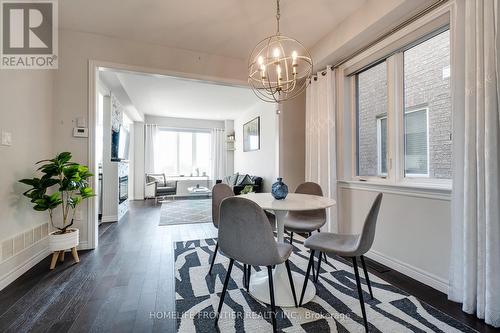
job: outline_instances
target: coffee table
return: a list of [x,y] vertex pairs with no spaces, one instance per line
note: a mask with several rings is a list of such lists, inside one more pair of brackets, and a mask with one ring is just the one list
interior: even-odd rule
[[209,188],[202,186],[197,187],[195,186],[191,186],[193,187],[188,187],[188,189],[187,189],[189,194],[194,196],[198,195],[203,196],[210,196],[212,192]]

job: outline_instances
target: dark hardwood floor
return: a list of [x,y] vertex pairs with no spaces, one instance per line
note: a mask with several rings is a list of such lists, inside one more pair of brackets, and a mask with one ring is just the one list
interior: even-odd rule
[[[163,313],[175,312],[173,256],[173,241],[216,237],[217,231],[211,224],[159,226],[160,205],[154,206],[153,201],[134,201],[128,214],[119,222],[100,227],[99,246],[95,251],[80,251],[80,264],[73,264],[70,256],[53,271],[49,271],[50,256],[42,261],[6,288],[0,292],[0,332],[86,332],[90,331],[101,332],[174,332],[175,320],[163,317]],[[480,321],[462,312],[459,305],[446,300],[445,295],[394,271],[380,267],[371,262],[371,272],[474,328],[482,332],[499,332]]]
[[118,223],[113,223],[100,227],[99,246],[95,251],[80,251],[80,264],[73,264],[71,256],[67,256],[64,264],[58,264],[54,271],[49,271],[50,257],[46,258],[6,288],[0,292],[0,332],[42,332],[46,331],[63,332],[113,331],[118,332],[171,332],[175,330],[175,321],[167,318],[154,319],[154,312],[169,312],[175,310],[173,259],[173,241],[208,238],[216,236],[216,229],[210,224],[159,226],[160,205],[154,206],[154,201],[132,201],[130,212]]

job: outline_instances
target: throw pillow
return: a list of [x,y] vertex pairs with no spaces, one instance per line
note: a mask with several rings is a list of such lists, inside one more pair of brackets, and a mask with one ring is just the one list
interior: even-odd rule
[[148,183],[153,182],[157,182],[159,187],[164,187],[165,185],[165,179],[163,175],[148,175],[147,177],[147,181]]
[[241,181],[237,184],[239,185],[243,185],[241,186],[248,185],[254,185],[254,182],[251,177],[247,174],[241,179]]
[[235,183],[235,185],[242,185],[241,183],[244,179],[246,176],[246,174],[239,174]]
[[237,180],[238,180],[239,173],[236,173],[231,176],[230,176],[229,180],[229,184],[227,185],[233,186],[237,184]]

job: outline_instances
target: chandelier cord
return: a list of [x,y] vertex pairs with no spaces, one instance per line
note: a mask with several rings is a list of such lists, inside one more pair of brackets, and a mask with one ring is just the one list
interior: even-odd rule
[[280,32],[280,0],[277,0],[277,10],[276,14],[277,26],[277,34],[281,33]]

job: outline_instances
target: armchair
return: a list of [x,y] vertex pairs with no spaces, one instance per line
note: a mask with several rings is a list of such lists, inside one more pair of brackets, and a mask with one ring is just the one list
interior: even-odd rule
[[165,197],[169,195],[175,195],[177,191],[177,181],[173,180],[167,181],[165,174],[146,174],[145,195],[146,198],[154,198],[156,204],[159,198]]

